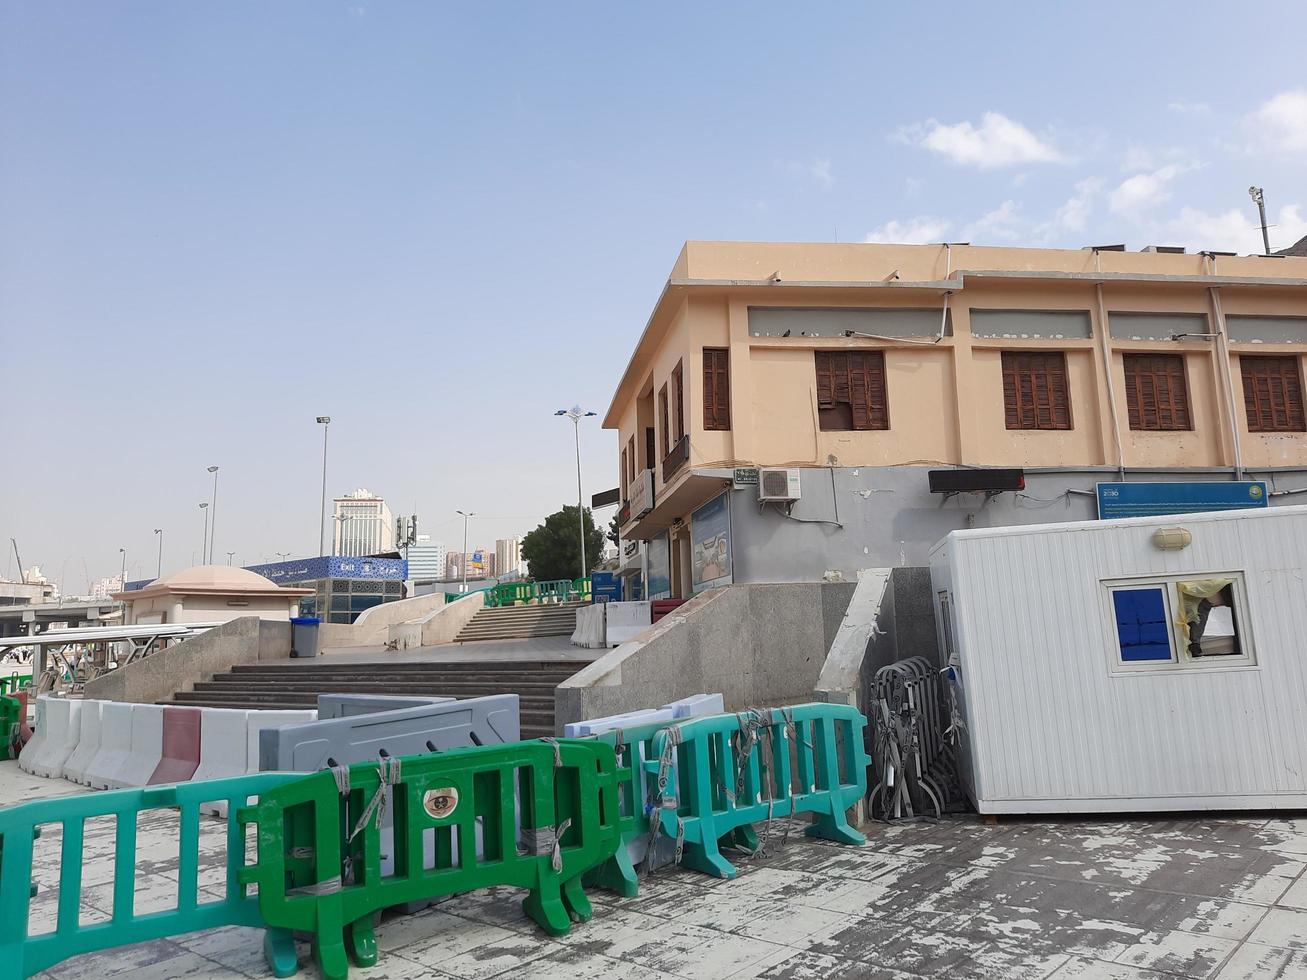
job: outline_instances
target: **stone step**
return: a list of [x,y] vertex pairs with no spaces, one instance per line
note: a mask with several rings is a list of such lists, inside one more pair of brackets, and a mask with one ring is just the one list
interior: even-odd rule
[[294,673],[323,670],[344,670],[363,671],[381,669],[388,671],[428,671],[434,669],[443,671],[508,672],[514,673],[541,670],[559,670],[578,669],[584,663],[567,660],[513,660],[509,661],[445,660],[388,660],[376,663],[331,663],[329,657],[326,662],[316,661],[278,663],[274,662],[235,665],[230,672],[234,674],[261,674]]

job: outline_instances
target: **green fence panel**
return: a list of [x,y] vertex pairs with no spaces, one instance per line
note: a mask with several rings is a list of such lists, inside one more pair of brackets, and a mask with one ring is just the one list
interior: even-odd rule
[[21,674],[15,671],[0,676],[0,696],[13,694],[30,685],[32,677],[30,673]]
[[738,872],[720,852],[721,843],[738,844],[756,852],[760,843],[752,824],[778,819],[805,813],[817,816],[804,834],[851,844],[865,844],[865,838],[848,824],[846,812],[865,796],[868,760],[863,740],[866,719],[853,706],[814,703],[785,708],[755,710],[683,721],[659,731],[653,738],[651,751],[644,764],[658,787],[657,830],[684,843],[680,863],[717,877],[733,878]]
[[25,704],[21,698],[12,696],[0,696],[0,760],[8,760],[17,757],[16,746],[21,725],[24,720]]
[[[651,832],[650,816],[658,803],[658,796],[656,772],[643,764],[643,760],[658,758],[654,753],[654,737],[674,723],[664,721],[603,732],[589,737],[612,746],[617,756],[618,826],[623,841],[612,857],[585,876],[585,883],[607,889],[627,898],[634,898],[639,892],[639,878],[629,852],[630,842]],[[684,746],[677,746],[681,756],[677,772],[683,774],[687,772]]]
[[[466,748],[323,771],[279,788],[238,813],[242,822],[257,825],[258,861],[243,872],[243,882],[258,885],[260,906],[266,921],[281,928],[314,933],[314,955],[325,978],[347,978],[349,959],[364,967],[377,961],[372,915],[382,909],[496,885],[512,885],[530,890],[523,910],[551,934],[560,935],[570,928],[569,911],[584,921],[592,912],[580,882],[583,874],[613,855],[619,841],[615,753],[610,745],[592,740],[556,739]],[[393,811],[393,874],[382,875],[380,812]],[[518,847],[518,824],[525,847]]]
[[[71,957],[188,932],[234,925],[265,927],[256,896],[248,895],[240,873],[245,861],[245,840],[235,812],[250,800],[304,776],[293,773],[259,773],[225,779],[120,790],[30,802],[0,809],[0,980],[15,980],[33,975]],[[142,812],[159,809],[179,810],[178,892],[176,908],[143,914],[134,911],[138,820]],[[98,816],[115,818],[111,921],[81,924],[85,822]],[[33,841],[45,825],[59,825],[62,835],[55,931],[29,936],[30,901],[34,895]],[[227,800],[228,804],[225,897],[216,900],[199,891],[200,803]],[[297,960],[291,933],[272,927],[264,938],[269,964],[279,978],[295,975]]]

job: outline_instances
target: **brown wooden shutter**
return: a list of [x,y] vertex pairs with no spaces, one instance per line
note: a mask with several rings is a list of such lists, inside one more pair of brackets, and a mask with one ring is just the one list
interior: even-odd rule
[[871,429],[884,430],[889,428],[887,388],[885,366],[885,356],[883,352],[871,352],[866,355],[867,361],[866,375],[868,383],[869,423]]
[[1299,360],[1298,356],[1240,355],[1240,362],[1248,427],[1250,432],[1307,431],[1307,420],[1305,416]]
[[866,356],[860,352],[847,354],[849,400],[852,410],[854,430],[864,430],[871,428],[868,395],[869,384],[867,376]]
[[670,448],[668,397],[668,389],[666,383],[660,388],[659,397],[660,415],[662,439],[662,454],[664,458],[669,454]]
[[823,351],[815,351],[816,375],[816,389],[818,406],[819,410],[832,408],[834,404],[833,392],[832,359],[831,352]]
[[1004,352],[1002,356],[1002,367],[1006,428],[1013,429],[1065,430],[1072,428],[1068,384],[1064,354],[1057,352],[1044,353]]
[[1192,426],[1187,393],[1184,359],[1182,355],[1125,354],[1123,357],[1129,425],[1132,430],[1156,431],[1190,430]]
[[730,430],[729,383],[729,353],[727,349],[705,348],[703,352],[704,382],[704,429],[709,430]]
[[645,452],[644,469],[651,469],[655,467],[656,457],[655,428],[652,425],[645,428]]
[[685,436],[684,415],[684,392],[682,363],[678,361],[672,375],[675,399],[676,441],[678,442]]

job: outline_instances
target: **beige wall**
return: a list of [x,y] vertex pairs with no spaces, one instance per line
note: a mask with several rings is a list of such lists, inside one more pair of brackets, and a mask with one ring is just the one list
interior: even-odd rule
[[189,595],[185,596],[172,594],[131,601],[127,620],[128,624],[143,623],[172,623],[225,622],[245,617],[253,617],[269,621],[288,621],[298,606],[298,596],[290,599],[277,596],[256,596],[240,600],[248,603],[240,606],[228,606],[228,596]]
[[[893,465],[921,463],[1039,467],[1116,466],[1147,468],[1235,466],[1234,426],[1239,432],[1238,452],[1245,467],[1307,466],[1307,435],[1248,433],[1238,363],[1240,352],[1307,354],[1307,344],[1230,344],[1227,376],[1218,340],[1126,340],[1108,337],[1098,309],[1097,284],[1101,282],[1105,312],[1201,313],[1215,333],[1217,300],[1224,314],[1307,315],[1307,259],[1234,258],[1125,252],[956,247],[811,244],[690,243],[686,245],[616,395],[605,424],[618,428],[620,448],[634,435],[639,455],[643,439],[637,394],[651,392],[658,426],[657,394],[678,360],[684,361],[687,430],[691,437],[691,460],[666,488],[655,465],[656,500],[664,500],[689,478],[689,469],[744,465]],[[749,337],[749,306],[940,308],[948,289],[953,333],[936,344],[854,338]],[[820,348],[882,349],[885,353],[890,425],[887,431],[820,432],[817,424],[813,351]],[[1047,350],[1066,353],[1073,428],[1067,431],[1009,430],[1005,427],[1001,367],[1004,350]],[[1123,354],[1138,351],[1184,355],[1193,430],[1182,432],[1133,432],[1128,423]],[[1090,314],[1092,339],[995,339],[970,336],[971,309],[1076,310]],[[702,349],[728,346],[731,360],[731,431],[703,429]],[[655,453],[661,462],[663,437],[659,431]]]

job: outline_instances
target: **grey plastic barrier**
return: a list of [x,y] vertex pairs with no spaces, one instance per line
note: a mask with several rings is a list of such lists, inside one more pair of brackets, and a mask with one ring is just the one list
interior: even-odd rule
[[369,695],[341,694],[319,694],[318,699],[318,719],[323,720],[361,715],[448,702],[456,699],[448,697]]
[[313,772],[327,767],[329,759],[343,765],[376,760],[382,750],[392,756],[427,754],[433,745],[437,750],[477,744],[497,744],[520,741],[519,697],[513,693],[455,701],[448,701],[266,729],[259,734],[259,770]]

